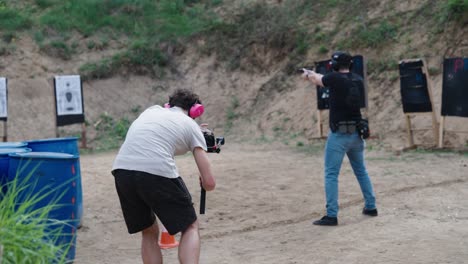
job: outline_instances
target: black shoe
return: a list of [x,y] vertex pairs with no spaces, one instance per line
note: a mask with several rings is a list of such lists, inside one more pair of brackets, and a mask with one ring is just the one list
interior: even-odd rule
[[369,209],[363,208],[362,214],[370,216],[378,216],[378,212],[377,209]]
[[334,226],[338,225],[338,222],[337,217],[331,217],[325,216],[318,220],[314,221],[313,224],[315,225],[330,226]]

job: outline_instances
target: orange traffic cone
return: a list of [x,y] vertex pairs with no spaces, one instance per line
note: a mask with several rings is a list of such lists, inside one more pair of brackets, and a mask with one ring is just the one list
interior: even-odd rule
[[161,249],[167,249],[176,247],[180,244],[175,240],[175,237],[174,236],[169,234],[165,227],[162,225],[161,224],[162,229],[159,245]]

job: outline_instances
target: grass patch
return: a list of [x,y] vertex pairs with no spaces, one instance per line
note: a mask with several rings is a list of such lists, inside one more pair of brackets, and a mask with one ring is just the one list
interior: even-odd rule
[[65,41],[58,40],[54,40],[42,45],[41,44],[40,51],[52,57],[56,57],[64,60],[68,60],[71,59],[73,53],[74,53],[73,48],[68,45]]
[[[68,60],[77,53],[79,43],[69,43],[78,34],[86,38],[82,45],[84,50],[103,50],[110,46],[119,50],[116,55],[84,63],[80,68],[80,74],[89,79],[110,77],[115,74],[128,72],[161,77],[165,72],[164,68],[171,66],[171,57],[183,53],[186,47],[202,37],[201,50],[206,54],[215,54],[219,60],[225,62],[232,69],[254,69],[260,71],[270,69],[272,56],[277,62],[288,58],[294,66],[300,62],[312,47],[317,54],[325,54],[330,52],[328,45],[333,41],[344,23],[353,27],[349,38],[339,40],[335,47],[341,49],[347,49],[367,47],[377,48],[397,40],[401,26],[409,24],[401,21],[406,14],[389,15],[392,18],[380,18],[370,21],[363,13],[368,12],[361,7],[366,1],[322,0],[313,1],[299,0],[286,0],[273,3],[248,3],[241,7],[237,13],[224,20],[216,15],[223,0],[115,0],[111,1],[93,0],[32,0],[24,1],[0,0],[0,31],[17,33],[28,30],[46,55]],[[447,21],[457,21],[458,25],[465,25],[468,14],[468,0],[449,0],[437,2],[430,1],[421,9],[413,13],[421,24],[428,25],[436,24],[437,19],[443,27]],[[317,25],[330,17],[331,12],[337,14],[338,20],[336,28],[323,30]],[[13,50],[1,48],[0,52],[5,55]],[[409,33],[412,28],[405,28]],[[96,41],[99,37],[104,41]]]
[[2,1],[0,3],[0,30],[17,31],[28,29],[32,26],[32,21],[26,12],[22,12],[16,9],[10,8]]
[[[17,177],[12,181],[5,184],[8,189],[6,193],[0,193],[0,243],[3,247],[3,259],[2,263],[6,264],[15,263],[65,263],[67,254],[71,245],[56,243],[61,236],[70,234],[63,234],[60,227],[64,225],[70,225],[70,223],[53,219],[49,219],[49,214],[54,210],[59,209],[62,205],[58,204],[62,194],[52,200],[50,197],[56,197],[55,193],[66,184],[70,184],[71,180],[56,187],[48,188],[43,188],[43,191],[35,192],[31,192],[37,181],[33,180],[33,174],[39,165],[29,165],[25,161],[24,167],[20,167],[19,170],[29,167],[34,168],[22,180]],[[50,200],[50,202],[43,206],[36,205],[45,201],[43,200]]]
[[0,42],[0,56],[10,55],[11,54],[16,50],[16,46],[12,44],[7,44]]
[[269,144],[275,141],[264,134],[259,137],[255,139],[255,144]]
[[226,111],[226,122],[224,126],[224,128],[227,134],[231,129],[232,129],[234,121],[239,117],[239,115],[236,111],[240,104],[238,99],[235,95],[231,98],[231,102],[229,106]]
[[111,57],[108,57],[96,62],[90,62],[83,65],[79,68],[79,72],[84,80],[91,79],[99,79],[109,77],[118,72],[125,70],[132,73],[144,75],[149,75],[154,77],[161,76],[165,67],[169,62],[169,58],[159,49],[158,45],[145,42],[146,41],[136,41],[127,51],[115,54]]
[[398,71],[398,60],[391,58],[383,58],[377,60],[373,59],[369,59],[367,65],[368,73],[371,74],[379,74],[386,71]]
[[434,154],[438,156],[442,155],[451,154],[459,154],[463,155],[467,153],[468,151],[461,151],[450,149],[441,149],[435,148],[431,149],[418,147],[418,148],[412,150],[408,150],[407,153],[410,154]]
[[266,59],[263,59],[267,50],[274,50],[276,59],[279,59],[300,54],[305,54],[309,48],[310,38],[306,32],[305,27],[299,25],[298,20],[304,9],[305,2],[297,1],[288,1],[283,5],[266,5],[262,3],[255,3],[244,7],[232,21],[225,21],[213,23],[210,28],[205,34],[208,40],[202,50],[208,54],[215,53],[219,59],[228,63],[229,68],[234,69],[252,66],[260,70],[270,68],[271,65],[266,65]]
[[440,68],[434,67],[430,67],[428,68],[428,72],[431,76],[435,76],[438,75],[442,73],[442,70]]
[[396,40],[398,33],[398,26],[384,19],[375,25],[368,25],[364,23],[359,25],[354,31],[351,39],[342,41],[341,45],[346,48],[365,47],[375,48],[392,41]]
[[80,1],[69,1],[57,4],[40,17],[40,21],[42,25],[55,29],[62,32],[75,30],[85,36],[89,36],[101,31],[105,28],[109,28],[132,38],[149,38],[153,36],[160,40],[170,40],[184,36],[189,36],[203,29],[209,20],[205,16],[204,9],[205,5],[199,4],[190,4],[180,0],[163,0],[159,1],[145,0],[136,1],[132,0],[109,1],[93,0],[84,0]]
[[100,38],[106,41],[96,42],[91,40],[84,43],[83,47],[89,50],[100,50],[108,46],[110,38],[118,43],[122,50],[114,56],[104,58],[98,61],[89,61],[80,66],[80,71],[88,78],[104,78],[122,71],[159,76],[162,68],[167,66],[168,58],[175,52],[183,52],[179,43],[207,29],[216,16],[209,8],[220,4],[220,1],[176,0],[162,0],[158,1],[148,0],[123,0],[113,1],[91,0],[70,1],[48,0],[36,0],[32,1],[34,5],[30,6],[15,2],[2,0],[0,4],[0,31],[17,32],[32,28],[33,37],[41,48],[41,51],[50,56],[68,60],[74,55],[79,43],[70,43],[71,36],[77,33],[86,38],[99,34]]
[[327,54],[329,51],[329,49],[323,45],[322,44],[319,48],[318,53],[321,54]]
[[[447,1],[441,1],[434,7],[435,11],[431,14],[436,23],[431,33],[439,34],[450,28],[454,26],[458,27],[468,24],[468,0],[449,0]],[[453,22],[456,23],[452,26],[447,25]]]
[[115,119],[109,115],[105,113],[100,115],[100,119],[95,126],[96,132],[97,130],[97,135],[93,142],[95,151],[101,151],[119,148],[125,138],[127,132],[132,122],[126,117]]
[[83,80],[95,79],[99,79],[109,77],[113,75],[118,69],[119,65],[118,65],[117,61],[112,58],[108,58],[97,62],[92,62],[86,63],[79,67],[78,71],[81,76]]
[[468,0],[449,0],[444,3],[444,5],[445,5],[443,9],[445,10],[446,19],[449,20],[462,20],[466,22],[466,20],[468,17]]
[[316,155],[320,154],[321,155],[323,153],[325,145],[325,142],[315,142],[307,144],[301,141],[298,141],[296,144],[296,148],[295,148],[297,151],[311,155]]

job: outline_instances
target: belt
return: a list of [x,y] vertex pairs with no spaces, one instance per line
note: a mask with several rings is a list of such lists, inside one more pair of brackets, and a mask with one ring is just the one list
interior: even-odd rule
[[356,132],[357,130],[357,124],[359,124],[355,121],[338,121],[340,122],[332,123],[330,127],[332,131],[332,132],[345,133],[352,134]]

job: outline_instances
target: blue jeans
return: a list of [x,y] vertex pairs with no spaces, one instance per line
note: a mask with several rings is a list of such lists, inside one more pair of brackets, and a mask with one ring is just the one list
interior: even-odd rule
[[337,217],[338,213],[338,178],[342,163],[345,154],[347,155],[355,175],[359,183],[365,202],[365,208],[370,209],[376,209],[375,196],[370,178],[366,169],[364,161],[364,153],[365,143],[363,139],[361,139],[357,133],[352,134],[338,133],[339,132],[332,133],[330,130],[325,149],[325,182],[326,204],[327,216],[332,217]]

